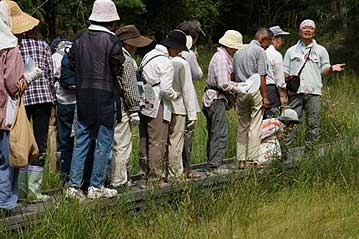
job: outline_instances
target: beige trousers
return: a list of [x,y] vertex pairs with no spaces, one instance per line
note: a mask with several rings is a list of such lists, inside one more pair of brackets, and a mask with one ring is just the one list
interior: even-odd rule
[[184,143],[184,136],[185,130],[186,116],[184,115],[172,114],[171,122],[169,128],[169,134],[168,157],[168,173],[170,177],[179,177],[183,176],[184,169],[183,164],[182,155]]
[[169,123],[163,120],[163,112],[164,108],[162,102],[159,108],[158,113],[156,118],[151,118],[140,114],[141,119],[139,127],[140,136],[139,157],[139,161],[140,167],[142,171],[145,175],[147,179],[161,179],[166,177],[166,173],[167,163],[166,159],[169,124]]
[[122,118],[121,122],[117,123],[114,130],[113,160],[111,160],[109,171],[109,177],[111,186],[117,187],[124,184],[128,182],[127,168],[127,164],[130,159],[131,155],[132,147],[132,142],[131,138],[132,136],[132,132],[129,118],[126,112],[122,113]]
[[262,103],[262,97],[259,90],[255,94],[239,94],[237,102],[238,118],[237,145],[237,160],[242,161],[248,160],[250,161],[254,161],[258,160],[259,156],[260,142],[261,142],[260,137],[261,133],[263,116]]

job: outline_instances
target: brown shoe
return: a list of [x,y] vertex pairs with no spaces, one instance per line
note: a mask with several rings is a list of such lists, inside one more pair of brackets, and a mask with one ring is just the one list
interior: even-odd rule
[[187,178],[199,178],[203,176],[204,175],[199,172],[195,171],[190,171],[186,173]]

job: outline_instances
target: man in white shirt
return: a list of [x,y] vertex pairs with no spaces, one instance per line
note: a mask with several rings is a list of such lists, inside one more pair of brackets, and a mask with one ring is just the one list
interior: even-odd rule
[[273,35],[272,39],[272,43],[266,50],[268,70],[266,78],[266,83],[267,93],[268,99],[270,103],[270,107],[264,111],[264,118],[269,118],[274,115],[272,109],[278,108],[287,104],[287,98],[286,87],[284,78],[283,63],[283,57],[279,51],[284,44],[284,36],[289,35],[289,33],[284,31],[278,26],[274,26],[269,28]]
[[156,45],[155,49],[146,54],[140,66],[142,72],[144,83],[144,100],[145,106],[142,108],[140,116],[140,153],[139,151],[140,166],[147,179],[152,182],[159,182],[161,187],[165,181],[166,175],[165,157],[167,149],[168,132],[171,119],[171,101],[176,99],[181,95],[173,89],[172,85],[174,74],[174,70],[171,62],[168,56],[175,57],[184,50],[188,50],[186,46],[186,36],[182,31],[174,30],[169,33],[164,41]]

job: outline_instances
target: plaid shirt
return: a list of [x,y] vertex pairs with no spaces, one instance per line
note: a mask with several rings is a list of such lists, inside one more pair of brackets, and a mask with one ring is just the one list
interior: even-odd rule
[[[216,87],[223,90],[223,91],[230,92],[236,87],[237,83],[231,81],[231,75],[233,72],[233,62],[232,58],[224,48],[220,47],[221,48],[217,48],[217,51],[212,58],[209,65],[208,71],[207,86]],[[223,94],[222,94],[217,91],[213,89],[206,89],[203,98],[203,103],[205,107],[210,107],[215,99],[220,99],[224,98]]]
[[20,48],[21,54],[24,60],[30,57],[34,60],[36,64],[43,72],[42,77],[38,79],[33,81],[27,88],[24,93],[24,105],[30,105],[46,103],[51,103],[55,101],[55,93],[54,82],[53,65],[50,48],[45,42],[39,40],[31,39],[22,39]]
[[132,112],[136,112],[140,110],[140,96],[137,81],[136,75],[137,65],[136,63],[129,52],[124,48],[122,48],[125,57],[125,61],[123,65],[123,73],[121,78],[121,82],[119,82],[122,90],[121,103],[121,109],[122,113],[127,111]]

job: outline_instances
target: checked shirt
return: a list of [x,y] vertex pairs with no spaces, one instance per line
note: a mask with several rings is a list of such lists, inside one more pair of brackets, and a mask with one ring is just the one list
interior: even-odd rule
[[41,77],[31,82],[27,87],[24,93],[24,105],[30,105],[46,103],[51,103],[55,101],[55,92],[54,83],[53,64],[51,56],[51,52],[49,46],[44,41],[32,39],[22,39],[20,48],[21,54],[24,60],[27,58],[31,57],[37,65],[43,72]]

